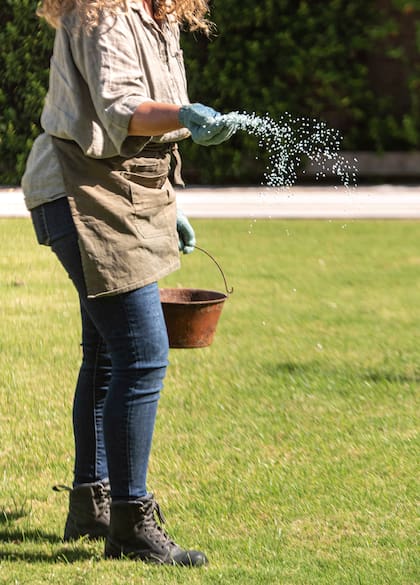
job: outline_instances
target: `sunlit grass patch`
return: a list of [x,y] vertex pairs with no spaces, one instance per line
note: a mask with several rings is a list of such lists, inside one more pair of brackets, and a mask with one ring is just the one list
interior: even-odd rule
[[[171,350],[169,370],[160,405],[148,482],[168,518],[168,531],[182,544],[203,548],[212,562],[206,570],[189,571],[102,560],[102,543],[79,542],[65,545],[61,540],[67,505],[66,495],[52,492],[53,483],[71,483],[73,443],[71,425],[72,394],[80,356],[80,330],[77,299],[69,280],[48,249],[37,246],[29,220],[0,220],[0,327],[0,583],[167,584],[322,584],[415,585],[417,579],[415,505],[417,491],[419,351],[418,337],[420,280],[419,276],[418,223],[412,222],[246,221],[194,221],[199,244],[217,257],[234,292],[225,304],[212,347],[199,350]],[[223,290],[223,282],[215,265],[198,251],[182,260],[182,269],[161,282],[166,286],[190,286]]]

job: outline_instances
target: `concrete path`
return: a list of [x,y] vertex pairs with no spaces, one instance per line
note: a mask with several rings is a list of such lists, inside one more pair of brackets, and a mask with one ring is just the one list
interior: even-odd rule
[[[187,216],[194,218],[288,218],[352,219],[363,218],[403,219],[420,218],[420,185],[385,185],[362,186],[355,189],[346,189],[342,187],[318,186],[300,186],[285,190],[268,189],[263,187],[191,187],[177,191],[178,203]],[[28,213],[25,207],[22,191],[17,188],[2,187],[0,191],[0,217],[27,217]]]

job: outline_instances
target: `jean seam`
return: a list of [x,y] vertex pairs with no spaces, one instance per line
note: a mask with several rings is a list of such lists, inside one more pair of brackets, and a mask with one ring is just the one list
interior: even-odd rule
[[[94,427],[95,435],[95,446],[94,451],[95,455],[94,464],[94,475],[96,480],[98,476],[98,459],[97,455],[98,443],[98,427],[96,417],[96,410],[94,407],[93,410]],[[96,347],[94,367],[94,374],[92,378],[92,382],[93,384],[92,388],[93,398],[93,404],[97,403],[96,402],[96,398],[95,393],[97,372],[98,368],[99,355],[100,351],[100,341]]]
[[45,241],[46,245],[50,246],[51,244],[51,238],[48,227],[48,224],[45,211],[45,207],[42,205],[41,207],[40,205],[40,210],[42,217],[44,230],[45,230],[46,239]]
[[[127,416],[126,433],[125,440],[126,444],[127,464],[127,479],[128,483],[127,487],[127,491],[129,490],[129,486],[133,486],[133,474],[132,469],[133,469],[128,429],[130,428],[130,420],[132,413],[132,407],[130,403],[127,408]],[[137,339],[134,335],[134,332],[132,327],[131,320],[128,308],[126,303],[122,302],[122,307],[126,317],[128,326],[129,334],[133,339],[135,343],[135,358],[137,362],[139,358],[139,353],[138,348]],[[127,494],[130,496],[133,494],[129,493]]]

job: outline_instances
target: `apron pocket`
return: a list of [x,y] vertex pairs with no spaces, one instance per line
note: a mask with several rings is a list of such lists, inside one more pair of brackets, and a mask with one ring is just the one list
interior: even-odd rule
[[140,235],[145,238],[171,237],[176,225],[175,193],[173,190],[166,187],[159,189],[149,188],[142,185],[131,183],[130,187],[133,207],[135,226]]
[[121,171],[119,175],[128,181],[137,185],[154,189],[161,189],[165,183],[168,175],[167,169],[164,171],[156,165],[151,164],[147,165],[135,166],[129,171]]

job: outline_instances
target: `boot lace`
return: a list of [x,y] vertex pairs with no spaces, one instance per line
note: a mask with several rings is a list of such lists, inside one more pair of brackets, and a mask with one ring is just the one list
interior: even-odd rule
[[[98,515],[104,514],[108,514],[111,500],[111,494],[110,487],[109,483],[99,483],[97,484],[92,484],[94,501],[96,505]],[[65,491],[71,493],[75,489],[63,484],[57,484],[52,487],[53,490],[57,492],[61,492]]]
[[103,484],[99,484],[94,487],[94,498],[98,509],[101,513],[105,511],[109,508],[111,497],[111,493],[109,484],[105,485]]
[[[154,543],[163,547],[176,546],[175,542],[171,539],[162,526],[166,521],[158,503],[153,499],[149,502],[139,503],[144,516],[143,517],[142,523],[144,531]],[[155,520],[158,519],[159,523]]]

